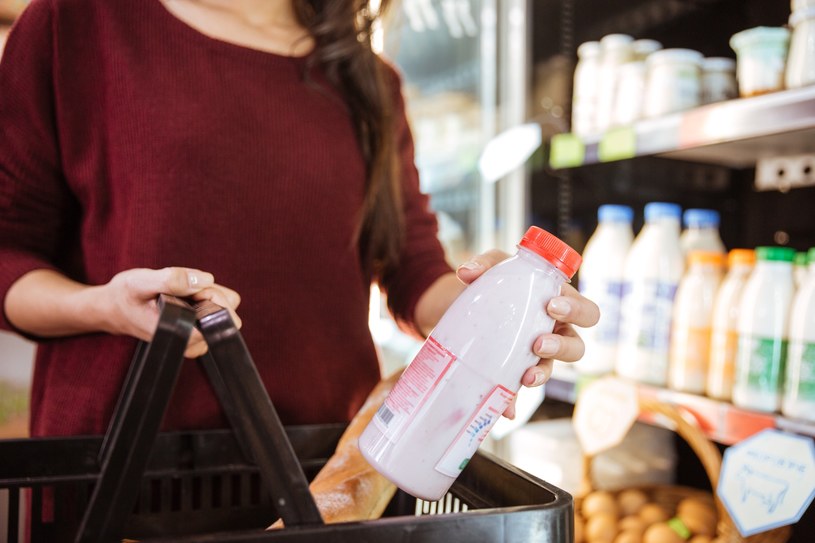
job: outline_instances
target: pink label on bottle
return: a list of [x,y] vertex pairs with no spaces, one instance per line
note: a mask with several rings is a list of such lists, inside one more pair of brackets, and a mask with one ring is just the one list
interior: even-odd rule
[[394,442],[398,440],[400,431],[411,418],[416,415],[437,389],[443,380],[450,377],[456,357],[431,336],[426,341],[391,391],[374,418],[375,423],[387,438]]
[[510,404],[515,395],[512,391],[498,384],[482,402],[435,467],[437,471],[450,477],[455,477],[459,475],[502,414]]

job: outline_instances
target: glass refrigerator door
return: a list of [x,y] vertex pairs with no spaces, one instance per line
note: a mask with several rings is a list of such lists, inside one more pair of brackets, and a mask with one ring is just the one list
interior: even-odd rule
[[[446,250],[449,263],[455,267],[477,254],[495,246],[511,253],[524,230],[526,175],[522,167],[494,182],[486,182],[479,168],[479,160],[486,145],[500,130],[524,123],[527,99],[526,73],[528,69],[526,0],[402,0],[393,3],[380,33],[382,55],[396,66],[401,75],[408,116],[415,143],[415,160],[419,171],[422,191],[430,196],[430,204],[439,219],[439,237]],[[403,353],[417,346],[395,332],[375,290],[372,302],[372,328],[375,339],[385,353],[392,348]]]
[[491,237],[493,213],[483,210],[493,206],[494,187],[484,187],[477,167],[481,150],[494,132],[496,69],[496,21],[494,0],[402,0],[395,4],[384,26],[383,55],[396,65],[403,78],[403,91],[416,147],[416,164],[419,170],[422,190],[430,196],[431,204],[439,219],[439,237],[444,245],[451,265],[456,266],[485,247],[485,238]]

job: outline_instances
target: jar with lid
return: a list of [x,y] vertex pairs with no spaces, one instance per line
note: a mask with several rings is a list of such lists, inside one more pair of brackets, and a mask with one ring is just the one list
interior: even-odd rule
[[642,118],[642,104],[645,92],[646,64],[642,61],[624,63],[620,68],[618,73],[616,91],[615,90],[612,124],[618,126],[632,123]]
[[662,44],[658,41],[651,39],[638,39],[633,42],[632,46],[633,60],[638,61],[645,61],[649,55],[661,49],[662,49]]
[[784,89],[785,67],[790,34],[788,29],[781,27],[755,27],[740,32],[732,36],[730,40],[730,45],[737,55],[737,77],[740,96],[745,97],[763,94]]
[[730,58],[724,57],[707,57],[702,62],[702,104],[706,104],[733,99],[738,97],[738,90],[736,78],[736,61]]
[[793,29],[790,41],[789,50],[785,72],[785,83],[787,88],[797,88],[810,85],[815,83],[815,1],[812,5],[794,10],[789,19],[789,25]]
[[599,131],[603,131],[611,127],[614,103],[614,95],[619,67],[633,59],[632,45],[633,37],[623,34],[611,34],[605,36],[600,40],[601,50],[601,62],[600,77],[598,83],[598,107],[596,115],[596,124],[595,128]]
[[582,136],[589,135],[595,133],[595,121],[597,109],[597,104],[600,92],[599,85],[599,78],[601,62],[601,47],[599,42],[595,41],[581,43],[577,50],[578,60],[574,74],[573,89],[572,122],[572,132]]
[[549,301],[576,272],[581,262],[580,254],[548,232],[533,226],[523,236],[516,254],[488,270],[462,292],[445,313],[359,438],[359,450],[371,465],[400,488],[414,496],[430,501],[442,498],[519,390],[523,373],[539,361],[531,348],[538,335],[553,331],[554,320],[543,311]]
[[646,88],[644,103],[644,117],[655,117],[688,109],[698,106],[701,102],[701,63],[703,58],[702,54],[694,50],[673,48],[660,50],[651,54],[647,60]]

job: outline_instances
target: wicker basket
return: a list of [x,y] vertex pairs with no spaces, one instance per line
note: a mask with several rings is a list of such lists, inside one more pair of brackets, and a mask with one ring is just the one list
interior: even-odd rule
[[[715,543],[785,543],[790,537],[791,529],[788,525],[745,538],[741,536],[727,511],[717,496],[698,489],[673,485],[656,485],[639,488],[649,496],[651,502],[658,504],[671,513],[675,511],[681,500],[692,497],[714,502],[718,518]],[[640,397],[639,402],[640,413],[662,416],[670,420],[675,426],[675,430],[690,446],[699,458],[711,483],[712,488],[716,490],[721,469],[722,459],[718,449],[710,442],[695,423],[682,416],[676,407],[651,399]],[[587,454],[584,458],[583,487],[575,502],[575,510],[579,511],[582,504],[582,497],[595,489],[591,480],[591,466],[593,458]]]

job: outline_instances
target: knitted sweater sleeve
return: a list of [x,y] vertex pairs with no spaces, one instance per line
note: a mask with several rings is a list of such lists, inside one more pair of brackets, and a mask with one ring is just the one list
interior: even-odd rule
[[402,82],[394,71],[398,91],[394,105],[397,135],[397,144],[402,167],[401,172],[403,187],[405,223],[405,242],[398,268],[391,273],[384,276],[380,282],[387,295],[389,311],[402,329],[417,335],[421,335],[415,324],[414,315],[417,302],[426,289],[441,276],[452,271],[446,260],[443,248],[437,237],[438,229],[436,217],[430,209],[428,196],[420,191],[419,176],[414,160],[414,144],[406,114],[404,100],[399,86]]
[[[17,21],[8,38],[0,68],[0,147],[0,300],[4,301],[10,286],[24,274],[35,269],[55,269],[59,251],[73,200],[60,172],[60,163],[55,122],[54,44],[52,12],[49,0],[34,0]],[[0,328],[13,329],[2,311],[0,315]]]

